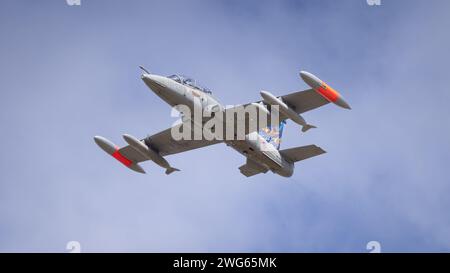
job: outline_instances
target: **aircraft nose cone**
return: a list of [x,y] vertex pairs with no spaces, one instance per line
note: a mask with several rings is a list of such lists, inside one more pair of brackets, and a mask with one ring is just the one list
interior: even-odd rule
[[144,82],[149,83],[158,83],[158,76],[151,74],[142,74],[142,76],[141,77]]
[[312,74],[308,72],[304,71],[301,71],[300,74],[301,78],[311,87],[315,89],[316,88],[320,87],[322,85],[322,81],[318,78]]
[[141,78],[146,84],[148,86],[153,90],[164,88],[166,87],[166,82],[164,77],[152,74],[142,74]]

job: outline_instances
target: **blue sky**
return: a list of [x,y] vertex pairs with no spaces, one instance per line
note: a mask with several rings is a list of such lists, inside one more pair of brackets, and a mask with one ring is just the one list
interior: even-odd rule
[[[0,115],[2,152],[0,156],[0,251],[64,252],[67,241],[79,240],[83,251],[122,251],[155,252],[161,251],[366,252],[367,241],[378,240],[384,252],[450,251],[448,163],[450,159],[449,89],[450,35],[446,28],[450,23],[448,1],[382,0],[381,7],[368,6],[364,0],[330,1],[146,1],[83,0],[80,7],[67,6],[65,0],[31,1],[5,0],[0,9]],[[259,90],[266,89],[278,95],[307,88],[297,74],[302,69],[317,75],[343,94],[353,109],[349,112],[330,105],[304,115],[307,121],[319,127],[302,135],[299,127],[288,121],[281,148],[318,144],[327,154],[297,164],[294,176],[288,179],[269,174],[246,178],[237,169],[246,159],[223,144],[167,157],[170,163],[183,171],[166,176],[161,168],[150,162],[145,163],[146,175],[131,172],[103,153],[93,142],[93,135],[102,135],[123,146],[122,133],[128,133],[140,137],[162,131],[176,120],[170,116],[170,108],[142,84],[138,65],[143,65],[156,74],[184,73],[199,80],[213,90],[215,96],[226,105],[259,100]]]

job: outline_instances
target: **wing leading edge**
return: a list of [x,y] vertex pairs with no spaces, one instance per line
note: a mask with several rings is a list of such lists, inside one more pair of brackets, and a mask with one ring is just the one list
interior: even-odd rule
[[[308,89],[306,90],[300,91],[281,96],[279,96],[283,102],[287,104],[295,113],[300,114],[310,111],[330,103],[330,102],[317,92],[313,89]],[[245,116],[245,134],[248,134],[254,131],[259,131],[267,126],[272,126],[270,123],[271,119],[270,116],[270,112],[266,111],[264,114],[264,110],[262,113],[268,118],[266,118],[267,124],[259,124],[259,118],[255,120],[250,120],[248,115]],[[249,104],[237,105],[226,110],[231,111],[240,107],[246,107],[252,105],[259,105],[264,104],[266,109],[272,108],[263,101],[256,101],[258,102],[247,103]],[[280,121],[285,120],[290,118],[282,113],[280,113]],[[307,127],[305,131],[310,128],[315,128],[315,126],[307,125]],[[253,122],[257,126],[249,126],[250,122]],[[237,128],[235,125],[235,131]]]
[[[136,140],[136,142],[140,142],[143,148],[147,147],[151,151],[146,151],[153,157],[145,156],[145,150],[140,151],[131,145],[127,145],[120,148],[105,138],[98,136],[94,137],[95,142],[106,152],[115,158],[125,166],[133,170],[142,173],[146,173],[138,163],[153,159],[155,163],[167,169],[165,174],[169,174],[179,169],[171,167],[163,157],[164,156],[175,154],[212,145],[222,142],[217,140],[174,140],[171,133],[172,129],[171,127],[156,134],[140,140]],[[124,135],[125,140],[130,135]],[[182,126],[180,124],[175,126]]]
[[308,111],[318,108],[325,105],[329,103],[329,101],[319,94],[313,89],[307,89],[309,90],[300,91],[281,96],[283,101],[293,108],[293,109],[297,114],[301,114]]

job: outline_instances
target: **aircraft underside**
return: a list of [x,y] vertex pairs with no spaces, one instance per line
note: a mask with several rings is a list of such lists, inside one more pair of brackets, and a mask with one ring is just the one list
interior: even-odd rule
[[[168,104],[181,113],[181,123],[148,137],[140,139],[128,134],[122,135],[128,146],[118,147],[105,138],[98,136],[94,137],[95,142],[106,152],[130,169],[142,173],[146,173],[139,163],[145,161],[150,160],[166,170],[166,175],[180,170],[170,165],[165,156],[179,153],[223,142],[246,157],[246,163],[239,167],[241,173],[247,177],[270,171],[285,177],[292,176],[294,169],[294,163],[326,152],[316,145],[310,145],[280,150],[280,146],[284,125],[288,119],[299,125],[303,134],[316,126],[307,123],[301,114],[325,105],[331,103],[346,109],[351,108],[338,92],[310,73],[302,71],[299,76],[312,88],[307,90],[295,92],[278,97],[267,91],[260,91],[262,100],[226,108],[219,103],[212,95],[210,90],[197,84],[195,80],[178,75],[174,75],[167,77],[151,74],[143,68],[142,80],[152,91]],[[213,121],[213,126],[208,126],[208,120]],[[195,117],[199,112],[201,116],[199,120]],[[252,109],[258,115],[252,116]],[[189,129],[182,131],[187,124]],[[219,126],[226,130],[215,129]],[[232,132],[229,137],[226,132]]]

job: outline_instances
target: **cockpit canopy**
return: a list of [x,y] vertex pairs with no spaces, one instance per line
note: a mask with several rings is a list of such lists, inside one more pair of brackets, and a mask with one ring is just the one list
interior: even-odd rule
[[212,94],[211,90],[198,84],[194,79],[181,75],[172,75],[167,77],[177,82],[182,84],[199,90],[205,92],[203,93]]

